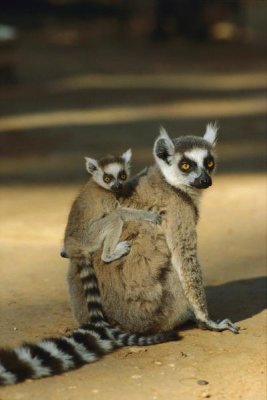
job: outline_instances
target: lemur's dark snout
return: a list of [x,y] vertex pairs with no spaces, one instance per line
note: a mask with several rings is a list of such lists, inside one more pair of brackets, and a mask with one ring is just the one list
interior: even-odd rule
[[197,178],[195,180],[191,185],[196,188],[200,189],[204,189],[210,187],[212,184],[212,180],[210,176],[206,173],[203,173]]
[[117,180],[112,186],[112,188],[111,186],[112,191],[117,192],[119,192],[122,188],[123,185],[119,182]]
[[212,185],[212,180],[209,175],[206,175],[200,179],[200,183],[204,189],[205,188],[206,188]]

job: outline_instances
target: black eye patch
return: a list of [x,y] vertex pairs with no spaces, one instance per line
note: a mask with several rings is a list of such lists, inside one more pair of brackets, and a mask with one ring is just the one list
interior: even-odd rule
[[109,183],[114,180],[114,179],[113,175],[105,173],[103,175],[103,180],[105,183]]
[[204,163],[205,168],[209,170],[210,171],[212,171],[213,170],[215,166],[215,162],[213,157],[210,155],[209,155],[205,158]]
[[119,172],[118,177],[120,180],[126,180],[127,178],[127,173],[123,170]]
[[184,156],[179,162],[178,165],[179,169],[184,172],[191,172],[197,165],[198,164],[194,161]]

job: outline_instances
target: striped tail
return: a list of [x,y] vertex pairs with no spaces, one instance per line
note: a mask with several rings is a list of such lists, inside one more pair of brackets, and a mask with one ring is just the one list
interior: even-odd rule
[[70,370],[77,369],[83,365],[97,361],[104,355],[121,346],[132,344],[136,344],[144,345],[158,343],[168,340],[177,340],[177,334],[175,337],[174,332],[170,332],[168,339],[165,333],[154,335],[153,342],[148,339],[144,341],[144,336],[140,336],[137,343],[137,334],[118,333],[119,339],[113,340],[110,338],[110,334],[105,327],[97,326],[90,324],[86,324],[66,335],[58,338],[46,338],[35,344],[26,343],[21,346],[14,349],[6,350],[0,350],[0,386],[15,384],[26,380],[58,375]]
[[66,371],[78,368],[85,364],[93,362],[101,358],[101,356],[112,351],[116,346],[107,334],[105,328],[87,324],[79,328],[64,336],[57,338],[46,338],[35,344],[30,344],[26,343],[21,346],[11,350],[0,350],[0,385],[7,385],[22,382],[28,379],[35,379],[60,374]]
[[120,347],[131,345],[151,345],[164,342],[178,340],[179,338],[175,331],[164,332],[146,336],[142,334],[130,333],[123,332],[119,328],[113,327],[106,321],[103,314],[97,280],[93,267],[89,263],[81,262],[79,265],[80,269],[80,273],[87,300],[89,313],[91,321],[74,330],[66,335],[54,339],[54,337],[43,339],[35,344],[26,343],[21,346],[14,349],[0,349],[0,386],[13,384],[22,382],[28,379],[36,379],[61,374],[67,371],[78,368],[84,365],[98,360],[104,355]]
[[129,333],[121,331],[118,327],[114,327],[109,324],[104,316],[102,306],[101,298],[99,290],[97,278],[91,262],[84,259],[77,263],[80,276],[85,293],[89,317],[88,321],[93,324],[104,327],[112,340],[114,340],[117,347],[130,346],[134,345],[141,346],[151,345],[179,339],[176,331],[170,331],[149,335],[134,333]]

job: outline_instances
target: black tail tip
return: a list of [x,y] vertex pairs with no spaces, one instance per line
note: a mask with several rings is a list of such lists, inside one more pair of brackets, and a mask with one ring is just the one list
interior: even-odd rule
[[165,335],[166,341],[177,341],[181,339],[181,338],[178,333],[177,331],[173,330],[172,331],[164,332],[163,334]]

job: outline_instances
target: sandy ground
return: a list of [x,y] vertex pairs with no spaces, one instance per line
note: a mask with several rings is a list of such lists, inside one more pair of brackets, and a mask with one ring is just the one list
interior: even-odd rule
[[[57,377],[48,378],[1,389],[0,400],[39,399],[114,399],[147,400],[198,399],[204,398],[260,400],[266,397],[266,314],[265,310],[266,282],[264,277],[266,270],[266,182],[264,176],[259,175],[224,175],[216,177],[214,186],[204,195],[199,232],[199,250],[204,273],[211,314],[216,318],[229,317],[241,327],[240,335],[234,335],[229,332],[217,333],[199,330],[193,327],[181,330],[182,341],[159,345],[147,348],[124,348],[93,364]],[[23,340],[35,341],[44,336],[59,335],[74,326],[70,311],[65,276],[67,263],[58,256],[69,206],[78,189],[77,185],[53,186],[4,186],[0,188],[1,202],[0,217],[2,222],[0,235],[1,295],[1,320],[0,345],[15,346]],[[205,380],[209,384],[199,385],[198,380]]]

